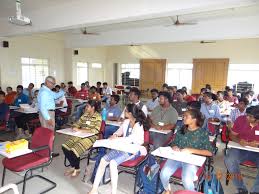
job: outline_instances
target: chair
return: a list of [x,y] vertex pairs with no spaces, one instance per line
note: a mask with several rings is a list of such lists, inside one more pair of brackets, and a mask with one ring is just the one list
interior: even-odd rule
[[182,191],[177,191],[172,194],[201,194],[203,193],[193,191],[181,190]]
[[60,127],[61,126],[68,122],[68,120],[72,112],[72,104],[73,106],[72,100],[68,99],[67,100],[67,105],[68,105],[67,107],[67,111],[65,112],[59,111],[58,115],[56,116],[57,118],[57,125],[59,122]]
[[43,167],[49,166],[51,164],[52,160],[52,152],[54,137],[54,133],[52,130],[45,128],[41,127],[36,129],[32,137],[32,142],[31,140],[30,148],[32,151],[31,153],[20,156],[13,158],[5,158],[1,161],[4,167],[2,179],[2,186],[4,186],[5,177],[6,173],[6,169],[7,169],[13,172],[21,172],[25,171],[24,179],[15,184],[18,184],[23,183],[23,185],[22,194],[26,193],[25,192],[26,185],[26,181],[31,179],[35,177],[37,177],[46,181],[51,184],[51,187],[50,187],[42,192],[43,193],[44,193],[53,189],[56,187],[56,183],[40,175],[32,175],[32,170],[42,169],[43,171]]

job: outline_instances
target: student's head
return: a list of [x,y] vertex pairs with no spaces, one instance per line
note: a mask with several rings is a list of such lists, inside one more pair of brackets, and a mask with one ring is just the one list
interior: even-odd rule
[[108,87],[108,83],[107,82],[103,82],[103,88],[107,88]]
[[221,102],[224,100],[224,92],[222,91],[218,91],[217,94],[217,100]]
[[55,87],[56,83],[56,81],[54,77],[52,76],[47,76],[45,79],[45,86],[49,88],[49,89],[53,89]]
[[73,82],[71,81],[70,81],[67,83],[69,88],[73,86]]
[[118,95],[111,95],[110,104],[112,106],[116,104],[118,104],[118,103],[120,100],[120,96]]
[[206,92],[206,88],[201,88],[200,91],[201,96],[202,95]]
[[28,86],[28,89],[31,90],[34,88],[34,84],[32,83],[31,82]]
[[61,87],[63,90],[66,86],[64,82],[62,82],[60,86],[61,86]]
[[193,109],[195,109],[200,110],[201,106],[201,103],[198,101],[192,101],[187,103],[187,108],[188,110]]
[[1,91],[0,92],[0,103],[3,103],[5,100],[5,92]]
[[182,89],[182,90],[186,92],[187,95],[187,87],[183,86]]
[[162,86],[162,91],[168,91],[168,84],[164,83]]
[[225,91],[227,91],[231,88],[229,86],[225,86]]
[[88,80],[87,82],[86,80],[85,85],[88,87],[90,85]]
[[156,99],[158,96],[159,91],[156,89],[151,89],[150,93],[151,91],[151,95],[152,99]]
[[249,103],[248,99],[244,98],[240,98],[242,99],[239,99],[239,102],[237,106],[240,111],[243,112],[246,108]]
[[86,88],[86,87],[85,83],[81,83],[81,90],[85,90]]
[[159,104],[162,106],[166,106],[170,105],[171,99],[171,97],[169,93],[167,92],[162,91],[160,92],[159,93]]
[[10,86],[6,88],[6,90],[7,94],[11,94],[13,91],[12,90],[12,86],[11,88]]
[[90,93],[94,94],[95,92],[96,94],[96,88],[97,87],[94,86],[90,87]]
[[131,120],[136,118],[135,123],[139,122],[141,124],[139,125],[144,125],[144,129],[145,128],[146,122],[146,117],[142,110],[138,107],[138,105],[133,104],[129,104],[126,106],[125,113],[125,118],[127,118]]
[[206,90],[210,92],[211,90],[211,85],[210,84],[206,84],[205,86]]
[[184,113],[183,119],[184,125],[193,126],[194,128],[197,127],[202,127],[204,120],[204,119],[201,112],[199,110],[195,109],[191,109],[184,112]]
[[203,96],[203,100],[206,104],[210,104],[212,101],[212,93],[210,92],[205,92]]
[[172,86],[173,93],[176,93],[177,89],[177,86]]
[[35,90],[34,93],[34,98],[37,98],[38,96],[39,90]]
[[176,95],[177,101],[182,102],[183,100],[183,99],[185,92],[181,89],[180,89],[176,91]]
[[55,86],[56,92],[59,92],[61,88],[61,86],[57,85]]
[[246,115],[248,116],[246,116],[249,123],[259,123],[259,107],[258,105],[256,106],[252,106],[246,109]]
[[248,99],[249,103],[251,103],[253,99],[254,92],[252,91],[248,91],[244,93],[243,96],[243,97]]
[[141,93],[139,89],[135,87],[133,87],[130,89],[129,96],[129,101],[133,103],[134,103],[138,102],[140,97]]
[[23,86],[22,85],[18,85],[16,89],[18,95],[23,93]]
[[233,90],[232,89],[228,89],[227,91],[227,95],[231,97],[233,96]]
[[173,90],[172,86],[168,86],[167,90],[168,89],[167,91],[170,93],[171,97],[173,94]]
[[99,80],[96,84],[97,88],[100,88],[101,86],[101,82]]
[[95,100],[89,100],[86,105],[85,110],[85,112],[92,114],[91,113],[93,114],[95,112],[99,112],[100,108],[100,102],[99,102]]

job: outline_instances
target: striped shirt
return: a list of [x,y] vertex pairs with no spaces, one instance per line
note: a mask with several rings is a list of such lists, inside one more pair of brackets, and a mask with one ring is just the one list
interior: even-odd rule
[[236,108],[232,110],[231,109],[230,118],[231,122],[234,123],[236,119],[240,116],[246,115],[246,110],[242,111],[244,112],[239,112],[241,111],[237,108]]

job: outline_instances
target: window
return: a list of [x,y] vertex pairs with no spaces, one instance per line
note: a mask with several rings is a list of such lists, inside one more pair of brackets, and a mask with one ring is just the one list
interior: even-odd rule
[[169,63],[168,65],[167,63],[166,78],[166,83],[171,86],[176,86],[179,88],[186,86],[188,90],[191,89],[192,85],[192,74],[193,64],[189,64],[181,63],[183,64],[173,63]]
[[82,85],[80,84],[88,80],[88,64],[86,63],[80,62],[75,63],[77,64],[77,85]]
[[22,83],[24,87],[26,87],[30,84],[28,83],[34,83],[35,87],[36,88],[40,88],[41,82],[42,84],[45,80],[46,76],[48,76],[49,72],[48,64],[48,60],[47,59],[43,59],[29,58],[23,57],[21,58],[22,70]]
[[121,64],[121,71],[122,75],[121,79],[122,81],[122,85],[137,86],[139,86],[140,70],[140,64]]
[[92,68],[102,69],[100,68],[102,68],[102,64],[98,63],[92,63]]
[[249,86],[250,88],[252,83],[252,87],[255,93],[259,93],[259,64],[229,64],[228,75],[228,84],[230,87],[234,87],[235,91],[236,89],[238,93],[240,93],[240,89],[237,87],[239,87],[241,82],[247,82],[247,89]]

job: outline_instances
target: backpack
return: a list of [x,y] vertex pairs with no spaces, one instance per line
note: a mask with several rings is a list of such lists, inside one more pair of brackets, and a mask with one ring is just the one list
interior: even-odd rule
[[163,191],[163,188],[161,182],[160,184],[159,173],[160,165],[156,162],[155,157],[151,155],[149,155],[147,159],[141,165],[138,170],[139,180],[137,180],[139,189],[138,194],[155,194],[157,189],[158,189],[159,193]]
[[204,193],[207,194],[209,193],[209,190],[211,190],[213,194],[224,194],[224,192],[220,181],[215,174],[215,173],[212,172],[211,174],[210,172],[208,177],[206,177],[203,190]]

